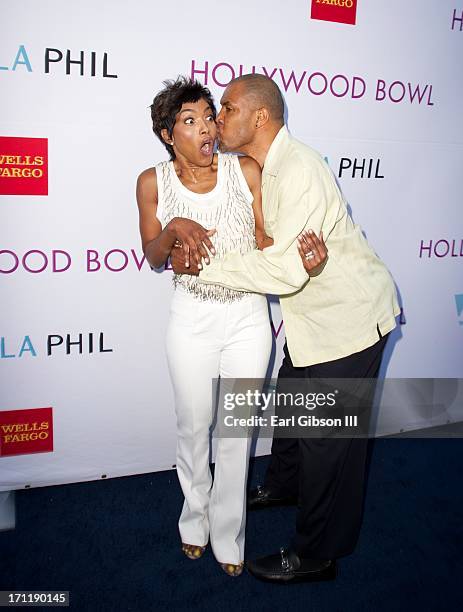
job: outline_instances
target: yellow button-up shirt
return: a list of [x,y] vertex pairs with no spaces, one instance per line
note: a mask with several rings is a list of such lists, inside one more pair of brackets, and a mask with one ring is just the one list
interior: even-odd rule
[[[246,254],[231,253],[222,259],[214,260],[200,272],[199,280],[246,291],[279,295],[289,352],[294,366],[301,367],[338,359],[372,346],[379,338],[377,328],[384,336],[396,326],[395,316],[400,312],[393,280],[388,270],[369,245],[358,225],[354,224],[328,165],[317,152],[292,137],[283,126],[276,136],[268,152],[262,174],[263,210],[266,234],[274,239],[274,244],[263,251],[256,250]],[[328,250],[328,259],[320,275],[308,278],[297,250],[297,237],[300,232],[311,227],[317,234],[322,230]]]

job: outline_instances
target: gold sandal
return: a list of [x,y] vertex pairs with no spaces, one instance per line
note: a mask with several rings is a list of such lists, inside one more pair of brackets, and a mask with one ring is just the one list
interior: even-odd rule
[[204,553],[206,549],[206,546],[193,545],[182,543],[182,550],[187,557],[192,560],[199,559]]
[[225,573],[232,577],[237,577],[241,575],[243,571],[244,563],[245,562],[242,562],[237,565],[225,563],[220,563],[221,568],[223,569]]

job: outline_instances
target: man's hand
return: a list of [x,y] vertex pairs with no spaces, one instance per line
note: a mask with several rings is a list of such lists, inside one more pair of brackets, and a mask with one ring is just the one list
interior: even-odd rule
[[316,276],[321,272],[326,262],[328,252],[323,238],[323,234],[321,231],[319,239],[312,230],[301,232],[298,238],[298,250],[302,260],[306,272],[311,276]]
[[184,253],[180,245],[176,243],[171,251],[171,263],[173,270],[176,274],[180,274],[199,275],[199,269],[196,263],[191,262],[188,268],[185,264],[185,260]]
[[202,260],[204,257],[205,262],[209,264],[209,252],[214,256],[215,250],[210,238],[215,233],[216,229],[208,230],[196,222],[187,218],[175,217],[169,223],[167,227],[169,232],[173,235],[180,244],[183,254],[183,261],[186,268],[189,268],[191,264],[195,264],[199,269],[202,269]]

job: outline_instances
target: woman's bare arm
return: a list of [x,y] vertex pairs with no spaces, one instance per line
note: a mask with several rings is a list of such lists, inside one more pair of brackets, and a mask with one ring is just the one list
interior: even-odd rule
[[168,226],[162,229],[160,221],[156,218],[158,200],[157,181],[156,173],[154,168],[149,168],[140,174],[137,181],[136,194],[139,213],[139,226],[143,251],[147,260],[152,267],[159,268],[164,264],[169,256],[173,245],[175,241],[175,236],[169,231]]
[[253,197],[253,209],[255,221],[255,236],[259,251],[273,244],[273,239],[267,236],[264,229],[264,221],[262,209],[261,178],[261,170],[259,164],[251,157],[243,156],[239,158],[242,171]]

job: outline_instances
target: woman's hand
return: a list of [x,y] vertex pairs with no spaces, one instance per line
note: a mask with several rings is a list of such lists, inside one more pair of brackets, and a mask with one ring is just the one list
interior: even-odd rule
[[195,262],[191,261],[188,267],[185,264],[185,260],[182,248],[180,243],[176,241],[173,246],[170,256],[170,260],[172,268],[175,274],[199,275],[199,270],[197,265]]
[[256,225],[256,229],[255,233],[256,241],[258,249],[262,251],[264,249],[273,245],[274,242],[273,239],[266,235],[264,230],[257,227],[257,223]]
[[328,252],[323,238],[323,234],[321,231],[319,239],[312,230],[308,230],[301,233],[298,237],[298,250],[302,260],[306,272],[311,276],[317,276],[322,270],[327,260]]
[[175,217],[169,223],[167,227],[169,231],[176,239],[180,243],[184,258],[184,263],[186,268],[190,268],[190,263],[195,263],[200,270],[202,267],[201,260],[204,259],[209,264],[209,255],[208,250],[214,256],[215,250],[210,238],[215,233],[216,229],[208,230],[193,220],[179,217]]

